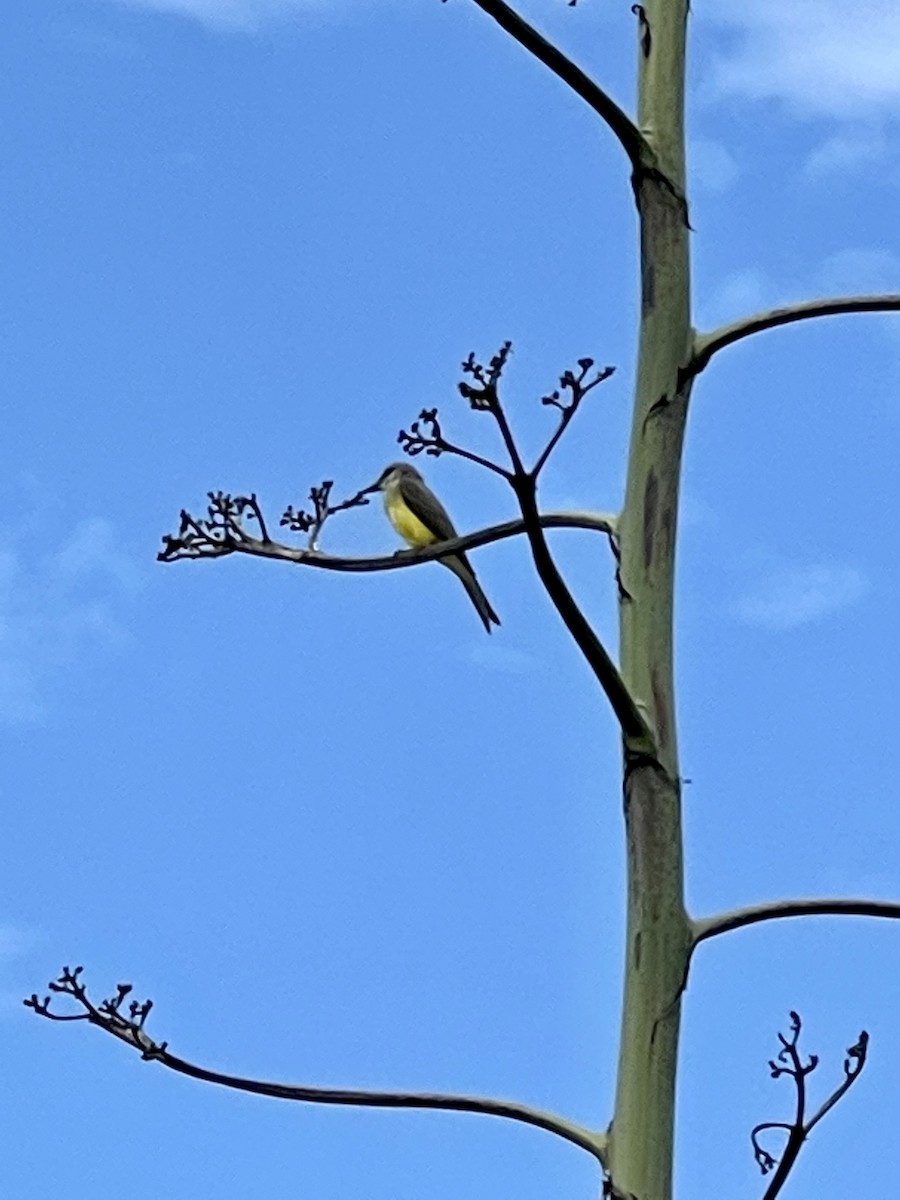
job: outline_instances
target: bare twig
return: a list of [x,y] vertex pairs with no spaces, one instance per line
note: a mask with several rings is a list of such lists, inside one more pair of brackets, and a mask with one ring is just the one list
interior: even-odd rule
[[243,1078],[207,1069],[171,1054],[166,1042],[156,1043],[145,1031],[144,1024],[153,1002],[131,1002],[126,1013],[122,1011],[123,1002],[133,989],[129,984],[118,984],[115,997],[96,1004],[91,1001],[81,980],[83,967],[72,968],[65,967],[59,978],[49,985],[50,991],[70,996],[80,1011],[73,1014],[56,1014],[51,1009],[51,996],[40,999],[36,993],[23,1002],[39,1015],[55,1021],[85,1020],[136,1049],[144,1060],[157,1062],[174,1071],[199,1080],[258,1095],[301,1102],[370,1107],[442,1110],[474,1113],[505,1118],[545,1130],[589,1152],[603,1165],[607,1141],[605,1132],[592,1130],[556,1114],[515,1102],[465,1095],[324,1088]]
[[900,311],[900,294],[862,295],[819,299],[764,311],[722,326],[708,333],[696,333],[693,352],[681,375],[685,379],[699,374],[708,364],[713,355],[722,349],[753,334],[795,322],[826,316],[856,313]]
[[[806,1079],[818,1066],[818,1056],[812,1055],[804,1062],[797,1047],[802,1024],[798,1014],[792,1010],[790,1014],[790,1034],[777,1034],[782,1049],[769,1064],[772,1077],[777,1078],[786,1075],[793,1079],[796,1093],[795,1115],[792,1122],[769,1121],[757,1124],[751,1132],[751,1142],[755,1159],[763,1175],[775,1172],[762,1200],[774,1200],[784,1185],[811,1130],[850,1088],[865,1064],[869,1040],[868,1032],[862,1031],[857,1042],[849,1048],[843,1065],[844,1079],[810,1119],[806,1119],[807,1099]],[[780,1160],[762,1145],[759,1139],[760,1134],[776,1128],[788,1134]]]
[[401,430],[397,439],[407,454],[414,457],[424,452],[428,456],[437,457],[446,453],[463,458],[485,468],[511,482],[512,476],[508,470],[486,458],[452,443],[444,437],[436,408],[422,410],[416,420],[411,423],[410,431]]
[[[542,398],[542,404],[558,408],[560,415],[560,420],[557,428],[541,453],[531,471],[531,475],[536,479],[576,412],[583,398],[595,387],[610,377],[615,372],[615,367],[610,366],[600,369],[589,382],[585,382],[588,373],[594,364],[593,359],[587,357],[578,360],[578,374],[566,369],[560,378],[560,387]],[[561,393],[569,392],[569,399],[561,398]]]
[[462,380],[458,386],[459,392],[469,403],[473,410],[490,412],[496,421],[508,453],[512,467],[511,481],[526,474],[525,468],[498,396],[498,384],[512,349],[512,342],[507,340],[486,366],[477,361],[473,351],[461,365],[463,373],[473,377],[474,385]]
[[323,525],[328,518],[338,512],[369,504],[369,496],[375,489],[374,485],[360,490],[349,498],[335,505],[329,503],[333,481],[326,480],[318,487],[312,487],[310,491],[310,500],[313,506],[311,513],[288,506],[280,520],[280,525],[289,527],[293,532],[309,532],[307,547],[310,551],[317,552],[319,539]]
[[[186,557],[214,557],[240,550],[245,543],[271,544],[268,532],[256,495],[244,496],[217,491],[208,493],[207,518],[197,519],[185,510],[181,511],[178,535],[166,535],[164,541],[174,554],[177,547],[183,547]],[[247,516],[256,522],[261,533],[258,538],[245,529],[243,522]]]
[[843,1064],[844,1080],[823,1103],[811,1119],[807,1122],[806,1129],[807,1135],[843,1096],[848,1090],[865,1065],[869,1041],[869,1034],[864,1029],[860,1034],[858,1041],[852,1046],[848,1048],[846,1057]]
[[645,166],[654,164],[656,159],[654,151],[638,127],[598,84],[528,23],[511,7],[502,0],[474,0],[475,4],[491,17],[524,48],[532,54],[562,80],[600,116],[620,142],[636,172]]
[[694,947],[712,937],[764,921],[807,916],[864,916],[900,920],[900,902],[882,901],[858,898],[827,898],[810,898],[769,902],[745,907],[704,918],[694,919],[691,923]]

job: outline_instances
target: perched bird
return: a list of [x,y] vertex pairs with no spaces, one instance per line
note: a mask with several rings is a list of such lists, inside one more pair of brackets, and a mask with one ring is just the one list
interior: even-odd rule
[[[383,493],[386,512],[394,528],[412,548],[422,548],[458,537],[451,519],[441,503],[428,487],[419,471],[408,463],[392,463],[384,470],[374,486]],[[492,624],[500,625],[500,621],[485,595],[465,554],[459,553],[442,557],[437,560],[449,568],[462,582],[489,634]]]

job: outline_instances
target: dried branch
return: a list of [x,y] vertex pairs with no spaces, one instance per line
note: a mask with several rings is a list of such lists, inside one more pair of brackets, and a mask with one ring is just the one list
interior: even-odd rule
[[516,41],[546,66],[564,82],[600,116],[620,142],[635,172],[655,164],[656,154],[637,126],[600,86],[502,0],[474,0],[475,4],[491,17]]
[[868,1050],[869,1036],[868,1031],[862,1030],[856,1043],[847,1049],[847,1056],[843,1061],[844,1080],[823,1103],[811,1119],[807,1122],[806,1129],[807,1134],[835,1105],[849,1089],[865,1065]]
[[312,552],[318,552],[318,542],[323,525],[328,518],[338,512],[369,504],[369,494],[378,489],[373,485],[359,491],[349,498],[335,505],[329,503],[333,481],[326,480],[318,487],[312,487],[310,491],[310,500],[313,506],[311,513],[288,506],[280,520],[280,525],[289,527],[293,532],[309,532],[307,547]]
[[[256,495],[236,496],[219,491],[207,493],[209,501],[206,518],[197,519],[185,510],[181,511],[178,535],[164,535],[165,550],[157,557],[216,557],[242,549],[246,544],[255,543],[269,545],[270,539]],[[242,524],[246,514],[255,521],[260,531],[260,537],[253,536]]]
[[[521,517],[418,550],[400,550],[389,555],[365,557],[337,556],[255,537],[241,525],[239,516],[232,516],[228,529],[220,533],[215,520],[198,519],[183,511],[178,535],[163,535],[163,548],[157,555],[158,561],[171,562],[187,559],[218,558],[237,553],[341,572],[361,573],[409,567],[455,553],[467,551],[527,532],[525,522]],[[567,528],[588,530],[605,534],[610,540],[614,539],[617,519],[614,514],[571,511],[539,514],[542,528]],[[229,501],[237,507],[241,498],[232,499],[221,493],[209,493],[222,505]]]
[[693,947],[712,937],[764,921],[807,916],[864,916],[900,920],[900,902],[883,901],[855,898],[806,898],[762,903],[703,918],[695,919],[691,922],[693,937]]
[[[560,378],[560,389],[542,398],[544,404],[559,409],[560,421],[531,471],[526,469],[498,394],[498,385],[513,345],[507,340],[485,366],[471,353],[461,366],[467,378],[458,385],[461,394],[475,411],[489,412],[496,421],[510,458],[511,470],[450,442],[443,435],[436,409],[423,410],[408,432],[402,429],[397,439],[410,455],[450,453],[467,459],[505,477],[515,492],[523,519],[413,551],[400,551],[387,558],[344,558],[320,553],[318,542],[325,520],[334,513],[368,503],[369,486],[337,505],[330,505],[331,480],[311,490],[312,513],[287,508],[280,523],[311,536],[303,549],[276,543],[269,537],[257,498],[210,492],[206,518],[198,518],[183,510],[177,534],[165,535],[158,560],[166,562],[196,558],[218,558],[235,552],[341,571],[367,571],[393,569],[439,558],[521,532],[527,535],[538,574],[550,597],[605,692],[620,723],[631,755],[654,757],[654,737],[641,710],[627,688],[615,664],[577,604],[556,567],[543,532],[545,528],[569,525],[598,529],[607,534],[618,562],[615,517],[605,514],[590,516],[539,513],[536,503],[537,477],[587,393],[614,373],[610,366],[588,379],[593,359],[579,359],[577,373],[568,369]],[[247,514],[260,528],[260,537],[250,532],[243,523]]]
[[509,471],[490,460],[456,445],[445,438],[438,417],[438,409],[422,409],[418,419],[412,422],[409,431],[401,430],[397,439],[407,454],[414,457],[424,452],[428,456],[437,457],[445,452],[465,459],[483,467],[511,482],[513,477]]
[[[578,360],[579,373],[566,370],[560,378],[560,388],[542,397],[542,404],[558,408],[560,415],[559,425],[540,454],[530,473],[536,479],[576,412],[585,395],[613,374],[616,367],[608,366],[599,370],[592,380],[585,382],[588,371],[594,366],[594,360],[586,357]],[[561,398],[561,391],[570,393],[568,399]]]
[[[537,504],[537,474],[574,412],[569,413],[532,470],[526,471],[499,396],[499,383],[511,350],[511,342],[507,341],[485,366],[471,353],[463,363],[461,370],[475,382],[462,381],[458,389],[475,411],[488,411],[496,420],[508,452],[512,468],[509,480],[518,501],[536,570],[551,600],[605,693],[619,722],[630,754],[636,757],[655,759],[655,737],[644,715],[605,648],[573,597],[556,565],[545,537]],[[579,362],[581,380],[569,371],[562,378],[579,402],[584,393],[609,375],[607,370],[585,387],[584,380],[593,363],[588,358]],[[572,401],[560,405],[558,393],[543,400],[568,411]],[[609,538],[616,551],[614,530]]]
[[176,1072],[202,1081],[258,1095],[303,1102],[368,1107],[426,1109],[467,1112],[504,1118],[540,1128],[588,1151],[603,1165],[607,1141],[605,1132],[591,1130],[556,1114],[522,1104],[485,1097],[449,1094],[339,1089],[287,1084],[244,1078],[210,1070],[170,1054],[166,1042],[157,1043],[145,1032],[144,1025],[153,1004],[148,1000],[141,1004],[133,1001],[122,1011],[123,1002],[133,989],[129,984],[118,984],[115,997],[93,1004],[81,980],[83,967],[73,969],[65,968],[57,980],[49,984],[50,991],[70,996],[80,1011],[73,1014],[59,1014],[51,1011],[51,996],[40,999],[36,993],[23,1003],[39,1015],[55,1021],[85,1020],[136,1049],[145,1061],[155,1061]]
[[[796,1093],[795,1115],[792,1122],[769,1121],[757,1124],[751,1132],[751,1142],[755,1159],[764,1176],[774,1170],[774,1175],[762,1200],[774,1200],[784,1185],[811,1130],[842,1097],[850,1088],[865,1064],[869,1040],[868,1032],[862,1031],[857,1042],[847,1050],[843,1065],[844,1079],[810,1119],[806,1119],[807,1097],[806,1078],[817,1068],[819,1061],[817,1055],[812,1055],[804,1062],[797,1047],[802,1024],[798,1014],[792,1010],[790,1017],[790,1035],[777,1034],[781,1048],[775,1060],[768,1061],[772,1079],[787,1075],[793,1079]],[[780,1160],[764,1147],[759,1140],[759,1134],[776,1128],[788,1133],[786,1144]]]
[[706,367],[714,354],[728,346],[753,334],[795,322],[825,316],[869,312],[900,311],[900,294],[883,294],[825,298],[767,310],[722,326],[708,333],[695,334],[693,352],[688,363],[682,371],[682,378],[686,379],[697,375]]
[[512,348],[512,341],[506,341],[486,366],[476,361],[473,351],[462,364],[463,373],[471,376],[475,381],[474,385],[462,380],[458,386],[459,392],[469,403],[473,410],[490,412],[496,421],[508,453],[513,470],[510,480],[515,487],[515,478],[526,476],[526,472],[515,441],[498,396],[498,384]]

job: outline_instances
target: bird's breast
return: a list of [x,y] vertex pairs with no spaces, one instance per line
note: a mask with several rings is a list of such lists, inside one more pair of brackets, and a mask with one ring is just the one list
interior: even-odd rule
[[385,510],[395,530],[412,547],[422,547],[430,545],[438,540],[433,533],[416,515],[408,506],[398,486],[389,486],[384,493]]

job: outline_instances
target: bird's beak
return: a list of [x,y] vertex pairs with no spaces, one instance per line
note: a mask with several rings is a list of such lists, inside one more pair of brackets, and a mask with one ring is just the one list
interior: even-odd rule
[[374,482],[363,490],[363,494],[366,494],[380,491],[387,474],[384,470]]

